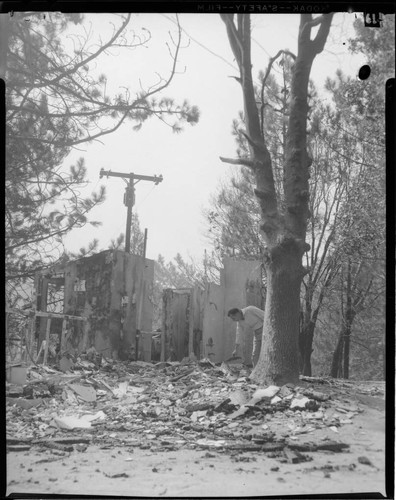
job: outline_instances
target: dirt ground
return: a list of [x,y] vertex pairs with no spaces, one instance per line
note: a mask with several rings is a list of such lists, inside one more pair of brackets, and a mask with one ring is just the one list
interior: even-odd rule
[[[361,410],[350,423],[339,427],[336,432],[328,427],[316,429],[308,434],[294,436],[293,443],[323,442],[327,439],[351,445],[341,452],[324,451],[304,452],[305,462],[291,463],[283,453],[246,452],[217,449],[211,446],[173,451],[154,452],[155,447],[144,449],[128,444],[124,446],[90,445],[83,451],[64,452],[56,450],[37,451],[33,448],[27,451],[11,451],[7,453],[7,495],[23,498],[24,494],[39,494],[110,495],[118,497],[223,497],[318,494],[380,493],[385,496],[385,412],[384,397],[345,394],[344,402],[358,404]],[[268,420],[269,428],[279,437],[286,434],[288,419]],[[337,398],[342,402],[342,393]]]

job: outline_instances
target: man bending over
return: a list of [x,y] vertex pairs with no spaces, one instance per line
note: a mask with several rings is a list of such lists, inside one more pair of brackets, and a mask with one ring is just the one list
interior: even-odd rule
[[264,311],[254,306],[248,306],[241,309],[233,308],[228,311],[228,317],[237,322],[235,345],[233,356],[235,356],[239,350],[243,335],[246,335],[247,330],[250,329],[254,331],[252,358],[253,367],[255,367],[258,361],[261,349],[264,317]]

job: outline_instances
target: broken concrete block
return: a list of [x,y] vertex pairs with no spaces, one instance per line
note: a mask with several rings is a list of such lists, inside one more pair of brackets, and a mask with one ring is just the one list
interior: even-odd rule
[[66,388],[63,391],[62,395],[62,399],[65,401],[66,401],[71,404],[77,404],[78,402],[77,397],[74,393],[74,392]]
[[66,372],[70,370],[73,366],[73,363],[68,357],[64,356],[60,359],[59,363],[59,367],[62,372]]
[[23,386],[13,385],[6,388],[6,395],[11,398],[21,397],[24,393]]
[[69,387],[79,396],[85,401],[87,402],[91,402],[96,401],[96,392],[94,388],[90,386],[85,386],[77,384],[69,384]]
[[40,406],[43,402],[43,400],[41,399],[29,399],[19,398],[13,399],[7,398],[7,401],[10,401],[11,403],[23,408],[24,409],[29,409],[31,408]]
[[286,447],[283,451],[288,463],[297,464],[302,462],[313,461],[312,457],[303,454],[297,450],[288,450]]
[[241,390],[237,390],[229,394],[230,403],[234,405],[244,405],[248,400],[249,399],[245,391]]
[[277,395],[283,398],[284,398],[287,396],[293,395],[291,390],[287,385],[283,385],[280,389]]
[[11,383],[14,384],[19,385],[23,385],[26,383],[27,373],[27,367],[20,364],[16,365],[8,366],[6,370],[6,380]]

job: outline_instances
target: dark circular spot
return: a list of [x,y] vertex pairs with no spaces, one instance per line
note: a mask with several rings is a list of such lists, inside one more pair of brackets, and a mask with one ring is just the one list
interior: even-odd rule
[[370,76],[371,70],[371,69],[369,65],[363,65],[360,69],[358,73],[358,76],[360,80],[366,80]]

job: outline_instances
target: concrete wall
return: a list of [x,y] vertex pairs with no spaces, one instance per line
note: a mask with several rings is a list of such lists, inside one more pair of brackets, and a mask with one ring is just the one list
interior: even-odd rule
[[[235,341],[236,323],[227,316],[228,311],[233,308],[237,308],[241,309],[249,305],[254,305],[258,306],[259,298],[254,292],[259,289],[261,281],[261,263],[257,261],[249,261],[235,260],[231,258],[225,258],[223,262],[224,266],[224,345],[224,358],[227,359],[231,356],[235,346]],[[243,348],[244,359],[248,362],[251,355],[253,340],[253,332],[249,332],[245,337],[245,342]],[[254,282],[256,284],[256,288],[251,287]]]
[[163,356],[163,360],[180,361],[189,355],[190,321],[190,310],[189,306],[192,292],[191,289],[165,289],[163,296],[163,333],[164,337]]
[[128,357],[135,347],[136,330],[139,313],[141,329],[150,331],[152,327],[152,305],[148,298],[148,291],[153,282],[154,268],[154,261],[138,256],[131,255],[124,252],[107,250],[94,255],[71,262],[63,266],[58,266],[51,271],[58,274],[64,273],[65,284],[64,293],[64,314],[87,317],[89,321],[81,322],[73,320],[70,324],[66,348],[75,353],[81,352],[93,346],[107,357],[117,358]]
[[[256,261],[243,261],[227,258],[224,262],[224,268],[220,272],[221,280],[220,285],[208,284],[206,290],[202,292],[199,300],[192,300],[192,310],[195,317],[201,316],[202,332],[202,343],[199,351],[200,357],[205,357],[216,363],[219,363],[230,358],[235,347],[236,323],[227,317],[228,310],[235,307],[242,308],[248,305],[255,305],[262,308],[262,301],[261,264]],[[166,357],[174,348],[175,343],[187,342],[187,327],[189,311],[188,312],[189,303],[187,299],[182,303],[176,293],[184,293],[186,297],[192,291],[184,290],[167,290],[164,296],[164,337]],[[244,360],[249,363],[252,349],[253,331],[246,338],[243,348]],[[176,356],[172,353],[173,359],[183,359]]]
[[162,359],[174,361],[181,360],[185,357],[194,355],[199,359],[202,355],[202,336],[204,312],[204,292],[197,287],[192,288],[178,289],[165,289],[163,293],[163,324]]
[[203,314],[203,357],[207,358],[216,363],[223,361],[225,359],[224,354],[224,333],[223,329],[224,325],[224,286],[213,284],[209,284],[206,290]]
[[203,337],[204,299],[205,293],[196,285],[192,290],[190,309],[190,320],[189,343],[189,354],[193,353],[199,359],[203,350]]
[[153,282],[154,270],[154,261],[138,256],[132,255],[123,252],[115,251],[112,281],[112,305],[113,311],[119,311],[120,331],[120,343],[121,351],[127,352],[134,351],[136,347],[136,329],[143,331],[152,331],[152,323],[153,307],[148,297],[148,292]]

